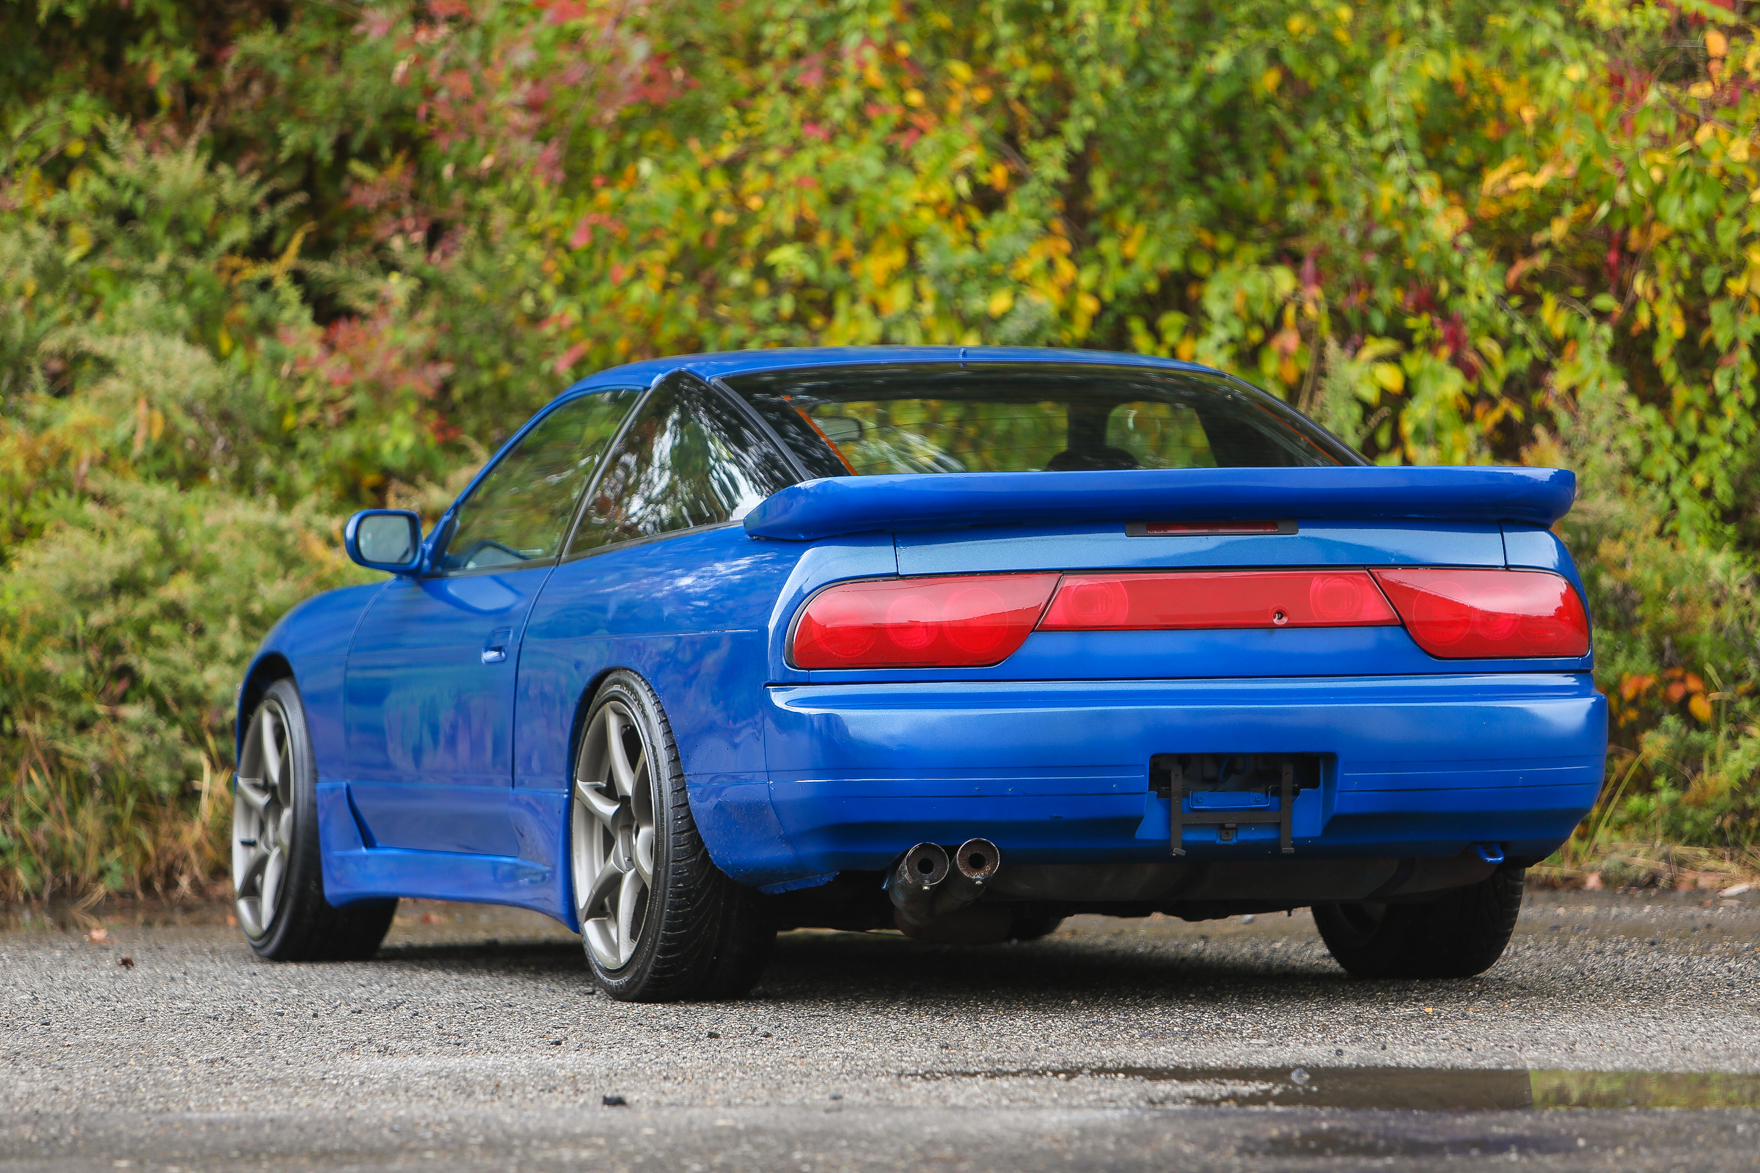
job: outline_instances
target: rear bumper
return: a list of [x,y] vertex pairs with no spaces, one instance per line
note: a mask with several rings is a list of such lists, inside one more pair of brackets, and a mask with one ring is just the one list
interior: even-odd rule
[[[1476,843],[1498,844],[1509,856],[1542,856],[1556,849],[1593,805],[1601,786],[1606,745],[1606,705],[1585,672],[1511,674],[1148,681],[820,684],[769,688],[764,702],[767,778],[692,778],[692,802],[712,855],[725,872],[748,883],[784,888],[841,870],[880,870],[915,841],[954,843],[979,835],[997,842],[1008,864],[1096,864],[1169,859],[1171,808],[1150,786],[1149,759],[1156,753],[1324,755],[1322,785],[1299,794],[1293,809],[1295,860],[1458,856]],[[1226,843],[1212,826],[1187,827],[1183,837],[1192,861],[1281,860],[1276,826],[1245,825]]]

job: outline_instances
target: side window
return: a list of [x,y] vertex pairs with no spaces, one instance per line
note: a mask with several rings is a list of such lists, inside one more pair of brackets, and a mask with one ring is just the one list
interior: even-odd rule
[[767,436],[745,414],[701,382],[685,375],[662,382],[642,407],[606,463],[570,549],[571,554],[610,544],[739,518],[776,491],[797,479]]
[[556,557],[576,505],[604,450],[641,391],[630,387],[586,395],[558,406],[540,421],[497,464],[457,511],[453,530],[439,564],[443,572],[517,566]]

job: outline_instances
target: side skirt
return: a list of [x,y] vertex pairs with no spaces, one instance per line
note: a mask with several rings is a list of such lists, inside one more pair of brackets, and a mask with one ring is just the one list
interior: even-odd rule
[[325,899],[336,908],[367,899],[412,898],[506,905],[544,913],[578,932],[567,891],[568,869],[549,863],[567,858],[563,849],[566,832],[559,820],[542,817],[550,812],[530,809],[530,795],[514,802],[515,823],[522,850],[538,858],[385,848],[369,845],[350,802],[347,782],[321,781],[316,788]]

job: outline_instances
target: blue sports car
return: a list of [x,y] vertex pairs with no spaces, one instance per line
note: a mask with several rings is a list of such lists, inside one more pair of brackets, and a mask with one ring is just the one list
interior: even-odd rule
[[490,902],[540,910],[581,932],[594,980],[618,999],[738,997],[756,981],[778,929],[819,925],[976,943],[1041,937],[1071,912],[1201,919],[1309,906],[1332,956],[1357,977],[1459,977],[1485,971],[1508,943],[1528,866],[1556,849],[1596,801],[1607,735],[1580,578],[1550,526],[1571,507],[1573,475],[1552,469],[1377,467],[1278,399],[1215,370],[1143,356],[1028,349],[882,348],[750,352],[636,362],[571,386],[515,434],[424,538],[415,513],[368,509],[347,522],[347,553],[388,580],[322,594],[295,609],[266,637],[241,686],[232,853],[238,920],[252,948],[268,959],[366,957],[383,939],[399,896]]

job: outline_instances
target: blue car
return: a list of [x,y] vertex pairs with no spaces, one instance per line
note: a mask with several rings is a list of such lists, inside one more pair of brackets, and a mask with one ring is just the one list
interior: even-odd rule
[[511,438],[424,538],[415,513],[368,509],[346,524],[347,553],[388,579],[314,597],[269,633],[240,687],[232,857],[239,923],[254,950],[267,959],[363,958],[379,947],[400,896],[486,902],[540,910],[581,933],[595,982],[617,999],[739,997],[758,979],[777,930],[815,925],[974,943],[1041,937],[1071,913],[1204,919],[1309,906],[1332,956],[1357,977],[1455,978],[1485,971],[1508,943],[1528,866],[1556,850],[1594,803],[1603,778],[1607,711],[1593,684],[1589,623],[1577,570],[1550,528],[1572,504],[1574,477],[1554,469],[1378,467],[1278,399],[1218,371],[1144,356],[1033,349],[862,348],[732,353],[641,362],[597,374],[566,390]]

